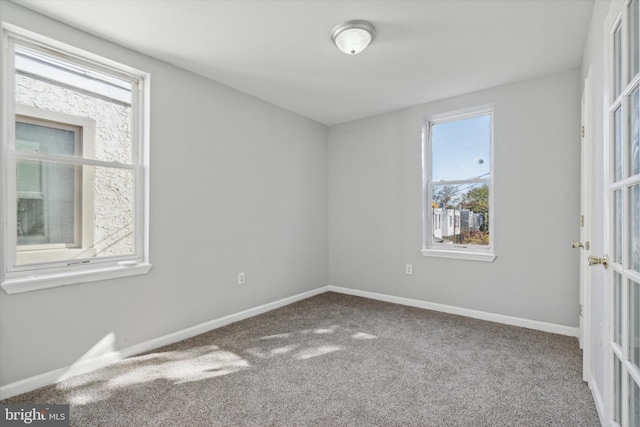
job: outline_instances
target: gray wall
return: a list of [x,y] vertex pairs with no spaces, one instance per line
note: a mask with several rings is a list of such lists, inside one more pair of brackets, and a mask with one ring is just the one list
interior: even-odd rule
[[[578,327],[578,253],[570,248],[570,242],[579,237],[580,117],[580,76],[578,70],[572,70],[331,127],[329,133],[329,209],[330,283],[334,285],[569,326]],[[486,104],[494,104],[495,196],[494,229],[496,260],[492,263],[423,257],[420,252],[422,246],[421,193],[421,124],[424,116],[458,110]],[[413,276],[404,275],[404,264],[413,264]]]
[[[327,168],[327,127],[183,70],[92,37],[2,0],[2,20],[59,40],[151,73],[151,191],[150,254],[153,267],[149,275],[9,295],[0,290],[0,386],[70,365],[111,332],[115,335],[114,349],[124,348],[204,322],[327,285],[328,281]],[[243,286],[236,285],[237,274],[246,271],[247,283]]]

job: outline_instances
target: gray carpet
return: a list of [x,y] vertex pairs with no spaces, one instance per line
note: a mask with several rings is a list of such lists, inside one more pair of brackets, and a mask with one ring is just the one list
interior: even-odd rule
[[590,391],[581,378],[581,352],[576,339],[568,337],[333,293],[326,293],[198,336],[142,355],[123,360],[98,371],[73,377],[57,384],[6,400],[0,403],[71,403],[71,425],[78,426],[555,426],[600,426]]

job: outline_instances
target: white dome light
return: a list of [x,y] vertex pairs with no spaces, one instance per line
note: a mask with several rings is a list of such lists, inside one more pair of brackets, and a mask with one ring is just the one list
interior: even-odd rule
[[363,51],[370,43],[372,41],[375,34],[375,29],[372,24],[366,21],[358,20],[351,21],[348,21],[335,27],[331,34],[332,40],[341,51],[350,55],[354,55]]

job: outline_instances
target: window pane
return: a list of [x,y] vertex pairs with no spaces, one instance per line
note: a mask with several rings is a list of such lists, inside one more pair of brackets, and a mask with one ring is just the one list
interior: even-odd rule
[[614,180],[618,181],[622,179],[622,117],[621,110],[619,107],[614,113],[614,154],[613,159],[614,163],[613,167],[614,171]]
[[622,192],[619,190],[614,191],[614,206],[613,204],[614,212],[614,256],[613,260],[617,263],[622,263],[622,219],[623,210],[622,207]]
[[[78,230],[75,244],[44,250],[22,246],[17,247],[17,265],[62,261],[74,261],[92,258],[131,255],[135,254],[134,213],[134,184],[133,171],[123,169],[87,166],[76,166],[58,163],[28,161],[34,163],[40,163],[43,170],[52,169],[66,171],[77,184],[80,196],[75,200],[58,200],[45,191],[41,199],[18,199],[18,240],[25,244],[58,243],[74,243],[73,239],[64,239],[65,236],[73,236],[74,230]],[[74,216],[74,202],[82,214]],[[65,186],[60,184],[55,186],[56,190]]]
[[620,361],[614,353],[613,357],[614,361],[614,408],[613,415],[614,421],[621,425],[622,413],[622,409],[621,405],[622,399],[622,383],[623,379],[622,374],[622,367]]
[[633,378],[629,376],[629,397],[630,419],[630,427],[640,427],[640,388]]
[[22,194],[21,198],[30,199],[43,199],[42,167],[42,163],[38,161],[31,161],[22,159],[18,159],[16,168],[17,180],[17,192]]
[[95,215],[94,238],[98,257],[112,256],[131,255],[135,253],[134,236],[134,186],[133,171],[127,170],[99,167],[91,168],[86,167],[86,169],[95,171],[95,191],[94,195]]
[[631,175],[635,175],[640,173],[640,101],[639,90],[637,90],[632,94],[631,101],[631,135],[630,160],[630,167]]
[[17,206],[17,245],[49,244],[75,244],[74,225],[74,214],[76,199],[77,168],[72,165],[19,159],[16,166]]
[[431,207],[431,216],[432,234],[434,243],[452,243],[466,245],[489,245],[489,189],[486,184],[471,184],[445,185],[433,185],[433,197]]
[[615,32],[613,36],[613,54],[614,52],[613,64],[614,90],[614,94],[616,97],[620,95],[621,91],[622,83],[622,56],[621,29],[622,28],[618,27]]
[[630,359],[636,366],[640,368],[640,284],[634,282],[630,282],[630,303],[629,301],[630,312],[629,319],[630,317],[629,333],[631,342],[630,343]]
[[629,209],[630,227],[629,246],[630,267],[634,270],[640,272],[640,184],[635,184],[630,189],[630,196]]
[[21,122],[16,122],[16,150],[24,152],[74,156],[76,143],[76,131]]
[[[95,141],[90,150],[75,151],[75,155],[103,161],[115,161],[127,164],[132,163],[132,83],[85,66],[53,57],[31,49],[17,47],[15,57],[16,64],[15,87],[15,103],[21,105],[95,120]],[[74,155],[73,152],[63,154]]]
[[622,276],[618,273],[614,273],[614,331],[613,336],[614,342],[621,346],[622,344],[622,311],[623,313],[622,304]]
[[491,169],[490,163],[491,159],[491,119],[490,115],[486,115],[462,120],[458,120],[436,124],[432,126],[432,180],[435,184],[440,181],[467,180],[478,178],[489,178]]
[[629,34],[630,38],[629,42],[630,64],[630,75],[632,79],[639,71],[639,55],[640,49],[638,48],[639,36],[639,27],[638,23],[639,17],[639,0],[632,0],[629,6],[630,24],[630,29]]

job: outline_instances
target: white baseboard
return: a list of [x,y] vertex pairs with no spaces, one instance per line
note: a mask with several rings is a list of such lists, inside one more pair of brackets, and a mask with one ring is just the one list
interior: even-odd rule
[[484,320],[515,326],[547,332],[574,337],[578,336],[579,332],[579,328],[533,320],[514,317],[452,306],[424,301],[352,289],[330,285],[327,290],[340,293],[357,296],[403,305],[420,308]]
[[418,300],[334,286],[326,286],[213,320],[163,336],[146,341],[117,351],[110,351],[95,357],[82,358],[70,366],[58,369],[28,378],[0,387],[0,400],[4,399],[49,385],[78,374],[89,372],[103,367],[122,359],[180,341],[221,327],[248,318],[330,291],[398,304],[442,312],[548,332],[577,337],[578,333],[578,328],[490,313]]
[[0,400],[4,399],[61,381],[72,376],[92,371],[106,366],[119,360],[129,357],[186,339],[224,326],[242,320],[282,307],[307,298],[327,292],[327,287],[322,287],[317,289],[299,294],[213,320],[163,336],[146,341],[117,351],[111,351],[96,357],[80,360],[72,365],[11,383],[0,387]]

